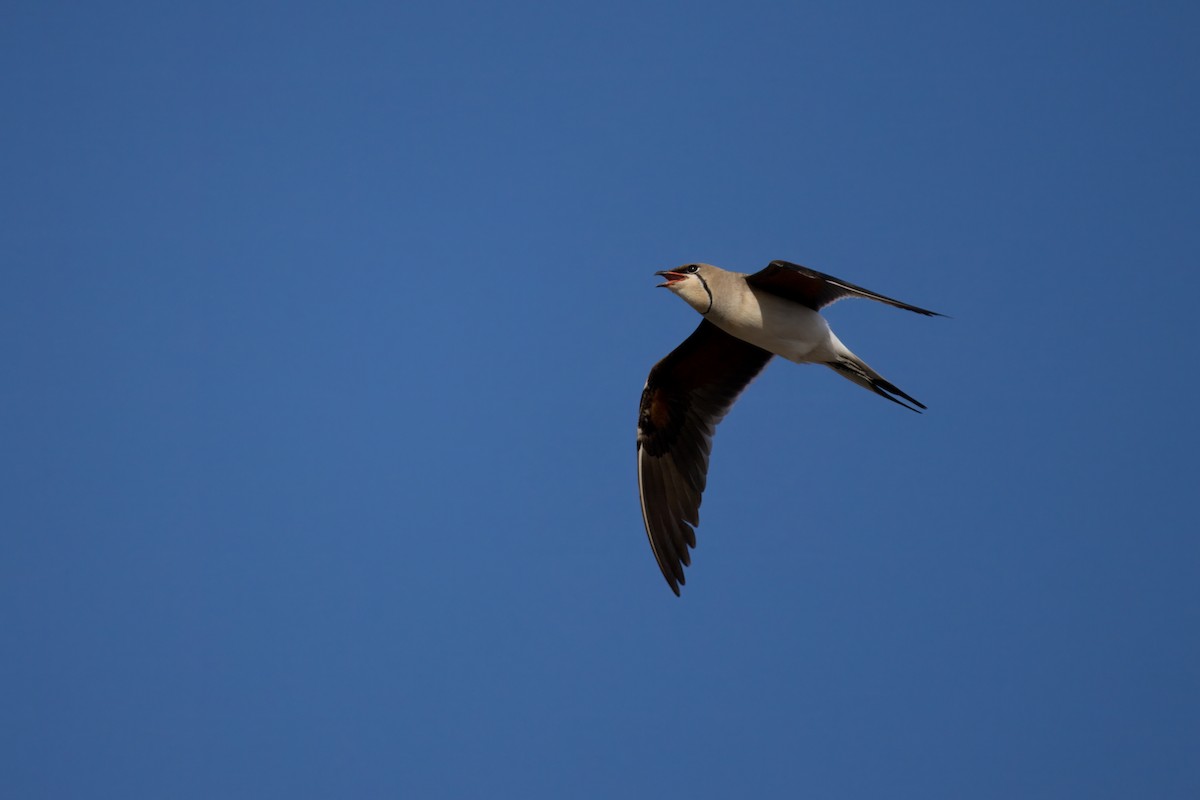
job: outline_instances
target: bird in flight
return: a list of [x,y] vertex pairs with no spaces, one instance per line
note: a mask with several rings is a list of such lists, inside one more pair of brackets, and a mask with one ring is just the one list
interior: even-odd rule
[[637,440],[639,494],[644,523],[655,558],[665,578],[676,596],[685,582],[684,567],[690,564],[689,548],[695,547],[695,534],[714,430],[743,390],[775,354],[795,363],[822,363],[857,384],[917,413],[924,405],[882,377],[846,347],[832,331],[819,309],[846,297],[866,298],[928,316],[945,316],[893,299],[800,265],[776,259],[756,274],[743,274],[699,262],[655,273],[666,280],[659,285],[677,294],[704,317],[693,333],[651,369],[640,400]]

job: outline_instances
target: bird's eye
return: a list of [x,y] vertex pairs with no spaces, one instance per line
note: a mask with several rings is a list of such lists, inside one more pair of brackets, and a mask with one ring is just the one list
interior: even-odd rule
[[686,267],[682,271],[689,274],[696,273],[698,269],[698,265],[693,264]]

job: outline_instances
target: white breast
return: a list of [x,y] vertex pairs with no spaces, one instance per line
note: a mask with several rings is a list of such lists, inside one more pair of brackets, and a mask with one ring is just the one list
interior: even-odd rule
[[750,290],[739,294],[733,302],[715,303],[707,318],[728,333],[791,361],[799,363],[829,361],[835,357],[837,341],[825,319],[817,312],[801,305],[764,292]]

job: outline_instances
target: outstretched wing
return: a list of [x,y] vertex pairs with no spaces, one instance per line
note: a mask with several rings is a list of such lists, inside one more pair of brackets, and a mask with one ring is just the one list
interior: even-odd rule
[[745,387],[762,370],[773,354],[734,337],[705,320],[687,339],[652,368],[640,400],[637,441],[639,493],[645,528],[659,567],[676,596],[685,582],[683,567],[691,563],[688,548],[695,546],[694,527],[699,524],[698,511],[705,486],[712,437],[716,427]]
[[940,316],[944,315],[890,298],[828,275],[790,262],[775,260],[762,270],[746,277],[746,281],[752,286],[817,310],[845,297],[862,297],[928,316]]

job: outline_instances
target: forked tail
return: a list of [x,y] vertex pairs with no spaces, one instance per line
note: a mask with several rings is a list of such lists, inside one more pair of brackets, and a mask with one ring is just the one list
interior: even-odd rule
[[[885,379],[860,359],[849,353],[825,364],[850,380],[899,405],[918,413],[927,407]],[[902,398],[915,406],[915,408],[896,398]]]

